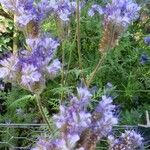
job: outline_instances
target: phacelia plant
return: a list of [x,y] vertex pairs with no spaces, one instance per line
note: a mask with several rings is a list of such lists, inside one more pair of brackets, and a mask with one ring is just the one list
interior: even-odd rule
[[140,8],[137,3],[133,2],[133,0],[112,0],[112,1],[105,6],[106,7],[102,7],[96,4],[92,6],[88,13],[90,15],[88,16],[93,16],[96,12],[100,14],[101,16],[103,13],[104,17],[104,30],[103,37],[100,43],[100,51],[103,52],[107,51],[109,48],[113,48],[117,43],[117,41],[120,36],[123,32],[125,30],[126,30],[129,25],[140,16],[139,15]]
[[0,78],[3,78],[5,82],[10,82],[14,84],[18,85],[32,92],[33,93],[42,92],[45,85],[46,78],[48,78],[53,79],[61,68],[61,64],[58,60],[58,59],[53,60],[54,55],[58,46],[58,42],[49,37],[40,37],[42,38],[32,39],[27,39],[28,46],[30,50],[22,50],[17,54],[11,54],[7,57],[0,61],[1,67],[0,66],[1,75],[0,73]]
[[103,15],[103,34],[99,44],[99,51],[100,51],[102,56],[94,70],[91,74],[91,75],[88,82],[87,80],[87,85],[89,86],[98,70],[102,64],[106,56],[110,49],[114,48],[118,43],[118,41],[125,30],[127,30],[128,26],[139,17],[140,6],[132,0],[112,0],[112,1],[108,3],[105,7],[102,7],[96,4],[95,4],[89,9],[88,14],[89,16],[93,16],[96,13]]
[[103,96],[97,107],[92,112],[88,111],[88,107],[92,99],[91,100],[92,95],[88,89],[85,87],[83,88],[79,87],[81,88],[77,88],[77,96],[73,95],[71,96],[68,104],[64,104],[60,105],[60,112],[56,115],[52,116],[55,124],[59,131],[59,135],[58,139],[51,140],[46,142],[48,144],[42,144],[43,139],[40,139],[38,143],[37,144],[37,149],[58,150],[71,150],[75,149],[77,150],[86,149],[86,150],[90,149],[94,147],[96,148],[96,143],[102,138],[107,136],[111,131],[114,124],[117,124],[118,120],[113,111],[115,107],[112,103],[112,99],[111,97]]
[[141,53],[140,62],[142,65],[149,63],[150,59],[148,55],[144,53],[142,55]]
[[[115,113],[116,106],[112,104],[113,102],[113,98],[107,95],[108,94],[102,96],[101,100],[95,108],[91,108],[92,102],[92,95],[88,88],[97,71],[103,60],[106,53],[110,48],[114,48],[117,44],[117,42],[121,35],[128,27],[132,22],[138,18],[140,9],[137,3],[136,3],[131,0],[113,0],[104,7],[94,4],[91,8],[88,13],[92,17],[96,12],[103,16],[104,20],[104,30],[102,38],[100,42],[100,50],[102,57],[95,69],[92,73],[88,82],[85,81],[86,87],[77,87],[77,96],[71,94],[68,101],[62,101],[60,105],[58,114],[53,115],[52,119],[57,129],[58,133],[57,137],[48,138],[43,138],[41,137],[32,150],[96,150],[97,143],[104,138],[109,138],[109,150],[134,150],[142,145],[142,137],[134,131],[125,131],[120,137],[116,139],[111,134],[113,126],[118,123],[118,119]],[[14,20],[19,30],[23,31],[26,39],[25,46],[3,58],[0,62],[0,76],[5,82],[9,82],[13,85],[17,85],[21,88],[28,90],[34,94],[40,113],[50,129],[51,127],[49,120],[43,109],[40,99],[41,94],[45,88],[47,79],[53,80],[57,75],[63,66],[57,58],[55,59],[56,50],[60,44],[58,40],[54,39],[47,34],[41,32],[40,27],[43,21],[50,16],[60,21],[60,25],[63,22],[69,21],[69,17],[77,10],[76,14],[77,26],[77,43],[80,68],[82,73],[82,64],[80,50],[80,6],[79,0],[75,1],[63,0],[53,0],[55,1],[43,0],[37,2],[33,0],[0,0],[0,3],[14,14]],[[149,44],[149,38],[145,39],[145,43]],[[145,56],[143,56],[141,62],[145,62]],[[62,77],[64,75],[64,67],[63,69]],[[111,87],[113,85],[109,84],[107,85]],[[62,100],[65,97],[61,96]],[[62,38],[60,42],[63,42]]]
[[127,130],[123,133],[122,133],[120,137],[116,139],[114,136],[110,136],[108,137],[110,146],[110,148],[108,149],[113,150],[134,150],[138,148],[140,148],[138,149],[142,148],[142,143],[143,139],[140,134],[137,133],[133,130],[129,131]]
[[63,21],[67,21],[69,20],[69,16],[74,12],[76,8],[76,4],[75,2],[71,2],[68,0],[61,1],[61,0],[56,1],[42,0],[38,3],[34,3],[36,2],[33,0],[10,0],[6,1],[4,0],[0,0],[0,3],[4,5],[5,7],[16,15],[16,20],[17,24],[21,27],[25,27],[28,24],[32,22],[34,22],[40,24],[43,20],[44,19],[50,15],[56,16],[63,20]]
[[[118,123],[118,119],[116,115],[115,114],[115,108],[116,106],[112,104],[113,101],[111,97],[104,95],[99,103],[96,108],[90,111],[89,111],[88,107],[90,103],[92,100],[92,95],[89,90],[85,87],[81,88],[77,88],[77,96],[73,95],[71,96],[68,104],[64,104],[60,105],[59,113],[53,116],[53,120],[58,130],[58,138],[54,139],[48,139],[40,138],[36,145],[37,146],[31,150],[94,150],[96,149],[96,145],[102,138],[106,138],[110,134],[111,134],[113,125],[117,124]],[[125,132],[121,137],[122,141],[123,143],[126,139],[127,140],[132,143],[128,143],[127,142],[128,146],[125,144],[126,147],[131,146],[133,150],[142,144],[142,142],[143,138],[138,134],[134,131],[130,132],[131,131],[125,131]],[[111,142],[111,150],[116,150],[112,148],[118,146],[122,145],[122,143],[114,140],[114,144],[112,140]],[[113,139],[110,135],[108,140]],[[128,150],[130,149],[126,149],[124,150]],[[121,150],[123,149],[118,149]]]
[[148,36],[144,38],[144,40],[145,44],[150,45],[150,37]]
[[45,122],[49,125],[48,120],[45,115],[40,100],[40,94],[44,91],[46,79],[52,79],[56,77],[61,68],[61,64],[59,60],[53,58],[59,45],[58,40],[53,39],[47,34],[41,32],[40,28],[41,22],[49,16],[52,16],[57,19],[61,19],[63,21],[68,21],[71,13],[74,13],[76,7],[75,3],[68,0],[62,1],[55,1],[41,0],[40,2],[36,2],[33,0],[10,0],[6,1],[4,0],[0,0],[0,2],[3,6],[14,14],[14,20],[19,30],[23,31],[26,38],[26,44],[25,48],[20,48],[16,53],[16,50],[11,54],[4,58],[0,62],[0,78],[4,80],[5,82],[9,82],[13,85],[19,85],[19,87],[26,89],[34,94],[37,101],[37,104]]

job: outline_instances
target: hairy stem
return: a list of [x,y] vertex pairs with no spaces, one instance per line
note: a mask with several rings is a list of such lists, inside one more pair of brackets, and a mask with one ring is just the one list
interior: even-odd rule
[[88,80],[86,85],[88,86],[86,87],[89,87],[95,76],[98,71],[99,71],[100,67],[101,65],[102,67],[103,62],[106,57],[107,53],[104,53],[98,63],[93,71],[90,75],[90,79]]
[[49,131],[51,131],[51,126],[47,117],[44,111],[41,101],[40,95],[36,94],[35,97],[38,108],[41,115],[44,121],[48,126]]
[[60,18],[56,18],[55,20],[57,28],[57,32],[59,37],[61,40],[61,42],[64,38],[64,30],[61,19]]
[[68,61],[67,65],[68,63],[67,68],[67,72],[66,76],[65,81],[66,82],[68,78],[68,74],[70,67],[72,57],[73,49],[72,49],[75,44],[76,41],[77,31],[76,31],[73,41],[70,47],[69,57]]
[[[62,56],[62,63],[61,78],[61,85],[63,88],[64,84],[64,75],[65,77],[64,71],[65,57],[64,44],[65,40],[64,39],[65,37],[64,32],[64,28],[62,23],[60,19],[61,18],[57,18],[56,20],[56,24],[58,32],[58,35],[61,41]],[[61,102],[63,100],[64,92],[62,92],[61,95]]]
[[102,56],[98,63],[93,71],[90,75],[90,79],[88,80],[86,85],[87,85],[88,88],[99,70],[100,68],[101,70],[100,66],[101,67],[106,57],[108,52],[109,52],[109,49],[111,49],[111,44],[114,39],[115,29],[115,25],[114,25],[112,30],[111,33],[111,38],[108,45],[109,45],[107,49],[103,51],[105,52],[102,53]]
[[16,16],[14,14],[14,23],[13,36],[13,53],[16,54],[17,52],[17,34],[15,24],[16,20]]
[[77,0],[77,8],[76,12],[77,24],[77,47],[78,51],[79,63],[79,67],[81,71],[81,75],[86,85],[86,81],[83,73],[82,58],[81,49],[81,44],[80,29],[80,7],[79,0]]
[[[64,83],[65,85],[64,76],[65,76],[64,72],[65,58],[64,45],[63,40],[62,43],[62,67],[61,80],[61,85],[63,89]],[[61,102],[63,100],[64,92],[62,92],[61,95]]]

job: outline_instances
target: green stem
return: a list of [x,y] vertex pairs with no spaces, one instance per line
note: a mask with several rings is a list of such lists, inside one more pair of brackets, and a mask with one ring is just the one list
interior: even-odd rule
[[86,87],[89,87],[94,78],[96,74],[99,70],[100,69],[102,69],[100,67],[102,66],[103,62],[104,61],[106,57],[108,52],[109,52],[109,49],[111,49],[111,44],[114,38],[115,30],[115,26],[114,24],[111,34],[112,35],[111,38],[109,45],[105,53],[103,53],[101,58],[93,71],[90,76],[90,79],[88,80],[86,85],[88,86]]
[[80,11],[79,0],[77,0],[77,8],[76,12],[77,24],[77,47],[78,51],[79,63],[79,67],[81,71],[81,75],[86,85],[86,81],[83,73],[82,58],[81,49],[81,44],[80,29]]
[[77,21],[77,44],[78,52],[79,62],[79,66],[81,70],[82,68],[82,64],[81,51],[80,38],[80,18],[79,5],[79,0],[77,0],[77,11],[76,15]]
[[13,53],[16,54],[17,52],[17,33],[15,24],[16,22],[16,16],[14,14],[14,24],[13,37]]
[[62,41],[64,37],[64,29],[61,21],[60,18],[56,18],[55,20],[57,28],[58,35],[61,40]]
[[72,56],[73,49],[72,48],[75,44],[76,40],[77,32],[77,30],[74,37],[74,39],[70,48],[69,58],[67,68],[67,72],[65,80],[65,84],[68,78],[68,74],[70,67]]
[[49,131],[51,131],[51,126],[47,117],[42,106],[40,95],[36,94],[35,97],[38,108],[41,115],[45,123],[48,125]]
[[[65,39],[64,41],[65,36],[64,33],[64,28],[60,19],[61,18],[57,18],[56,20],[56,24],[58,32],[58,35],[61,41],[62,56],[62,63],[61,78],[61,87],[63,88],[65,81],[64,83],[64,78],[65,74],[64,76],[64,70],[65,58],[64,43]],[[60,97],[61,101],[63,100],[64,92],[61,93],[61,99]]]
[[[64,70],[65,58],[64,45],[64,41],[62,41],[62,67],[61,80],[61,85],[63,89],[64,83],[65,85],[64,78]],[[64,92],[62,92],[61,95],[61,102],[63,100]]]
[[106,57],[107,53],[104,53],[98,63],[93,71],[90,76],[90,79],[88,80],[86,85],[88,86],[86,87],[89,87],[95,76],[97,72],[100,68],[100,67],[103,63],[103,62]]

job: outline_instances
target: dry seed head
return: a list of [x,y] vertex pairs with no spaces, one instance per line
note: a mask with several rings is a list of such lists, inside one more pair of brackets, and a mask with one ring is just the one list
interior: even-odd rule
[[100,47],[99,49],[102,54],[106,52],[110,49],[115,47],[116,46],[121,35],[123,31],[123,26],[118,25],[111,22],[109,22],[105,24],[103,35],[102,39],[100,41],[99,47]]
[[80,139],[77,144],[76,148],[81,148],[82,147],[86,150],[95,150],[96,148],[97,136],[94,134],[93,133],[90,129],[87,129],[83,131],[80,137]]
[[37,38],[39,34],[39,24],[38,23],[34,21],[30,21],[27,25],[26,29],[27,31],[27,36],[31,38]]

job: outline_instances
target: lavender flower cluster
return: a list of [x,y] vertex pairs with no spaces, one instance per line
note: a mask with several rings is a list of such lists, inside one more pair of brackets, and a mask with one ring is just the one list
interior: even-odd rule
[[136,3],[131,0],[112,0],[110,4],[109,2],[104,8],[96,4],[94,4],[88,12],[89,16],[93,16],[95,13],[99,13],[100,15],[104,14],[105,20],[107,22],[112,22],[114,24],[120,25],[126,27],[130,24],[135,20],[137,19],[139,15],[138,13],[140,9],[140,7]]
[[123,133],[122,133],[120,137],[116,139],[115,138],[114,136],[110,136],[108,137],[110,146],[110,150],[134,150],[141,147],[142,149],[142,143],[143,139],[140,134],[139,134],[132,130],[130,131],[128,131],[127,130]]
[[[23,48],[16,53],[12,54],[9,54],[9,56],[0,60],[0,78],[6,82],[10,82],[14,84],[20,85],[21,87],[26,89],[34,93],[41,93],[45,86],[45,82],[47,78],[52,79],[57,75],[61,68],[61,62],[57,59],[53,60],[54,56],[59,45],[58,41],[53,39],[49,36],[42,33],[40,33],[38,26],[40,21],[46,17],[47,17],[49,11],[53,10],[52,12],[57,13],[59,17],[65,20],[69,17],[72,9],[72,5],[74,6],[70,1],[66,0],[62,2],[58,1],[49,2],[48,0],[43,0],[36,4],[35,5],[34,0],[10,0],[6,1],[4,0],[0,0],[1,3],[15,14],[17,18],[17,22],[25,32],[27,28],[31,30],[29,32],[26,36],[26,48]],[[64,13],[65,12],[66,17],[61,17]]]
[[118,122],[118,118],[114,115],[115,105],[112,104],[113,101],[111,97],[106,96],[102,96],[102,98],[97,107],[92,111],[88,111],[88,107],[92,99],[92,95],[89,90],[85,87],[81,88],[77,88],[77,96],[73,95],[73,93],[68,104],[62,104],[60,107],[60,112],[56,115],[53,116],[53,120],[59,132],[57,139],[48,139],[40,138],[36,145],[37,146],[31,150],[95,150],[97,142],[101,140],[102,138],[107,137],[108,137],[110,146],[110,150],[134,150],[138,147],[142,145],[142,142],[143,138],[138,134],[134,131],[125,131],[125,133],[122,133],[121,137],[118,139],[114,139],[116,138],[111,135],[113,125],[117,124]]
[[1,67],[0,68],[0,78],[4,79],[5,82],[10,82],[14,84],[17,84],[26,89],[30,91],[35,93],[37,89],[39,93],[44,87],[46,78],[48,78],[53,79],[61,69],[61,64],[58,59],[52,60],[57,48],[59,44],[57,41],[52,39],[53,38],[46,37],[42,36],[44,37],[33,39],[27,39],[28,46],[30,50],[22,50],[17,54],[10,54],[9,56],[2,60],[0,62]]
[[88,111],[88,107],[91,100],[92,95],[86,87],[82,88],[81,87],[76,89],[78,93],[77,96],[73,95],[72,95],[68,104],[62,104],[60,107],[60,112],[56,115],[53,116],[54,123],[55,123],[60,132],[58,138],[54,140],[47,141],[43,139],[40,139],[36,146],[37,147],[32,150],[41,150],[39,149],[46,150],[86,150],[90,149],[93,145],[96,146],[96,144],[101,138],[106,137],[111,132],[113,124],[117,124],[118,120],[113,111],[115,107],[112,103],[112,97],[102,96],[102,99],[97,106],[94,111],[90,112]]
[[75,2],[71,2],[68,0],[56,0],[52,1],[46,0],[42,0],[36,4],[34,0],[0,0],[0,3],[4,5],[7,9],[13,12],[16,16],[16,20],[20,28],[21,27],[25,27],[28,23],[32,21],[38,23],[39,23],[48,16],[51,15],[58,17],[64,21],[68,21],[71,14],[72,13],[74,13],[76,9],[76,4]]

